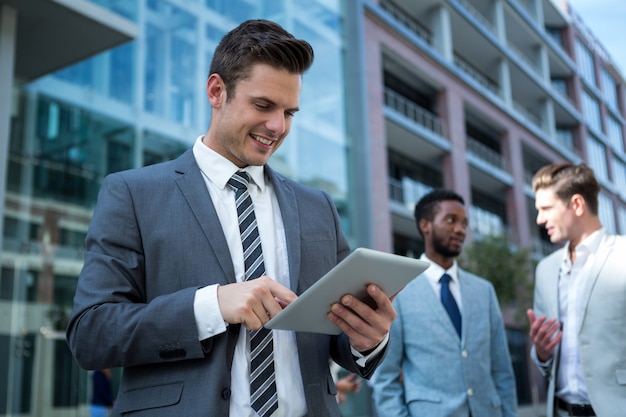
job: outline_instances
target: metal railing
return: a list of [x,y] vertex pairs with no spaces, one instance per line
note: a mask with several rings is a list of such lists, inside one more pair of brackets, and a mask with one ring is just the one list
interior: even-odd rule
[[384,103],[388,106],[420,125],[440,136],[447,137],[447,136],[440,118],[434,114],[408,99],[402,96],[389,88],[384,88]]
[[519,103],[513,100],[513,108],[519,113],[526,119],[541,129],[543,129],[542,124],[542,118],[534,113],[530,110]]
[[475,156],[479,159],[491,165],[500,169],[504,169],[504,159],[502,155],[494,150],[485,145],[476,139],[469,136],[467,136],[466,141],[467,151]]
[[388,178],[390,200],[403,204],[408,210],[413,210],[416,202],[427,193],[432,190],[432,187],[408,177],[403,177],[402,179]]
[[388,0],[384,0],[380,2],[381,8],[387,12],[392,18],[420,38],[424,40],[429,44],[432,44],[432,37],[430,32],[403,10]]
[[498,85],[477,69],[460,56],[455,54],[454,57],[454,64],[461,70],[475,80],[480,84],[497,95],[500,95],[500,89]]
[[459,3],[477,20],[494,35],[497,35],[496,27],[472,5],[469,1],[465,0],[458,0],[458,4]]

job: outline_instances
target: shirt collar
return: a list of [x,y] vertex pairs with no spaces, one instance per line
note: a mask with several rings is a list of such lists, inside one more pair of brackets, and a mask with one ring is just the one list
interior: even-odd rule
[[424,252],[419,259],[426,261],[430,263],[430,267],[425,270],[424,274],[429,281],[438,283],[442,275],[446,273],[450,275],[452,280],[458,282],[458,265],[456,260],[454,260],[452,266],[446,270],[438,264],[434,262],[427,257]]
[[248,166],[242,169],[239,168],[225,157],[211,149],[202,142],[203,136],[199,136],[193,146],[193,152],[197,163],[201,170],[208,179],[221,189],[225,188],[228,181],[234,173],[240,170],[247,172],[251,178],[251,182],[257,185],[262,193],[265,188],[264,166]]
[[[601,228],[592,233],[584,239],[576,246],[575,250],[578,259],[580,254],[585,253],[595,253],[597,250],[602,240],[606,234],[606,229],[602,227]],[[565,247],[565,250],[563,256],[565,260],[569,261],[569,248],[570,242],[568,242]]]

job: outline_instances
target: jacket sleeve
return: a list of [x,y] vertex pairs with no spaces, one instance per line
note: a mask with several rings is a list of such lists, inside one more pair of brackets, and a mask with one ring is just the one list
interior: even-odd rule
[[389,341],[387,349],[387,355],[374,374],[372,379],[373,397],[376,407],[379,416],[383,416],[406,417],[410,415],[405,404],[405,398],[404,385],[402,381],[402,369],[404,340],[403,329],[403,318],[402,307],[398,297],[394,301],[394,306],[397,312],[397,316],[391,327]]
[[500,397],[502,405],[503,417],[517,417],[517,406],[516,383],[511,361],[505,330],[505,328],[498,301],[494,288],[490,284],[489,289],[489,296],[491,323],[491,358],[492,363],[491,372],[492,379]]
[[[193,310],[193,304],[196,288],[164,288],[157,294],[147,294],[146,281],[152,279],[146,272],[146,263],[142,239],[142,232],[138,222],[132,193],[122,175],[114,174],[106,177],[100,192],[97,205],[86,239],[86,252],[84,265],[79,277],[74,300],[74,307],[67,327],[67,338],[70,348],[80,365],[87,369],[98,369],[167,362],[204,356],[203,346],[198,339]],[[169,281],[178,282],[171,275]]]
[[[535,273],[535,281],[533,301],[533,309],[537,317],[547,314],[547,307],[544,295],[545,290],[543,289],[544,284],[541,280],[542,274],[545,274],[545,270],[547,263],[545,259],[538,264]],[[547,377],[549,380],[553,362],[552,358],[545,362],[540,361],[537,355],[535,346],[533,344],[530,351],[530,357],[532,361],[537,367],[543,376]]]

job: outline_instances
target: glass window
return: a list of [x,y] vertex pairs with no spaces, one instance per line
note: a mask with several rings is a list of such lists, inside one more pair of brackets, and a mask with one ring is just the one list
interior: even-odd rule
[[417,201],[428,192],[434,188],[442,186],[442,174],[430,167],[393,151],[390,151],[388,164],[389,170],[389,190],[391,199],[400,203],[404,204],[406,208],[412,211]]
[[163,53],[165,46],[165,34],[155,26],[147,22],[144,34],[145,39],[146,57],[146,66],[144,78],[145,91],[144,104],[145,110],[151,113],[164,116],[165,76],[166,62],[166,57]]
[[189,148],[188,144],[166,136],[150,131],[145,131],[144,136],[143,165],[145,166],[170,160],[177,158]]
[[133,76],[135,72],[135,68],[136,42],[132,42],[121,46],[110,51],[109,91],[111,97],[127,104],[134,104],[134,85]]
[[556,27],[546,27],[545,30],[549,37],[558,45],[562,47],[562,40],[561,29]]
[[601,118],[600,107],[598,101],[590,95],[587,91],[583,91],[582,98],[583,114],[587,123],[598,132],[602,132]]
[[[18,379],[12,379],[8,372],[0,372],[0,392],[5,393],[11,392],[13,395],[10,402],[6,395],[0,395],[0,410],[3,410],[3,415],[30,415],[33,402],[30,397],[33,392],[33,377],[34,359],[36,355],[35,349],[36,333],[29,332],[28,334],[20,333],[16,335],[0,334],[0,369],[5,370],[15,368],[19,369],[22,377]],[[11,362],[14,366],[9,366]]]
[[[326,137],[320,137],[319,132],[301,126],[296,132],[291,132],[289,137],[277,152],[284,158],[284,163],[291,168],[292,177],[303,183],[327,192],[334,198],[340,200],[346,200],[348,191],[347,176],[347,164],[344,146],[334,140],[330,140]],[[294,154],[295,159],[287,157],[281,150]],[[274,167],[274,156],[269,164]],[[291,137],[295,133],[296,137]]]
[[596,85],[596,79],[594,61],[592,53],[590,51],[583,43],[580,39],[576,39],[575,49],[578,66],[580,73],[581,77],[591,85]]
[[611,147],[615,150],[622,153],[624,152],[624,144],[623,129],[621,124],[612,116],[607,116],[607,134]]
[[502,218],[491,212],[474,205],[470,207],[469,219],[470,218],[469,224],[472,232],[476,237],[497,236],[501,236],[504,234],[505,226]]
[[70,66],[60,70],[53,74],[53,76],[65,81],[67,81],[77,85],[86,86],[91,86],[93,83],[92,74],[93,60],[87,60]]
[[612,163],[613,183],[614,183],[618,191],[625,200],[626,198],[626,165],[620,160],[616,158],[612,158]]
[[623,235],[626,235],[626,208],[622,207],[619,207],[618,212],[619,223],[620,227],[620,231],[619,233]]
[[562,95],[565,97],[568,97],[567,86],[567,82],[565,79],[561,78],[553,78],[551,81],[552,87]]
[[268,2],[251,2],[247,0],[206,0],[205,3],[207,8],[215,11],[234,22],[242,22],[251,18],[257,18],[262,12],[262,6],[258,3],[280,3],[280,0]]
[[[37,163],[24,169],[33,169],[33,191],[35,196],[55,199],[65,203],[73,202],[88,207],[92,206],[95,202],[100,182],[107,173],[130,168],[132,163],[132,143],[134,139],[134,132],[131,127],[115,121],[42,96],[38,104],[36,148]],[[23,164],[29,164],[26,159]]]
[[589,163],[590,167],[594,170],[594,172],[598,179],[606,181],[608,180],[608,175],[606,155],[605,147],[597,140],[590,136],[589,136],[587,140],[587,147]]
[[602,92],[608,105],[614,109],[618,109],[617,90],[617,85],[615,81],[611,75],[603,68],[601,72]]
[[79,367],[72,355],[65,340],[52,340],[48,342],[53,344],[53,353],[54,357],[53,366],[53,407],[75,407],[82,403],[89,401],[87,390],[88,385],[87,380],[87,372]]
[[127,43],[108,51],[55,72],[51,76],[77,86],[88,88],[90,93],[94,92],[105,97],[111,98],[126,104],[133,104],[134,97],[133,78],[136,60],[136,42]]
[[138,7],[137,0],[89,0],[98,4],[103,7],[116,13],[130,20],[137,21]]
[[616,234],[615,222],[615,218],[614,207],[612,200],[608,197],[601,193],[600,193],[598,197],[598,204],[599,218],[602,224],[606,229],[609,233]]
[[557,127],[556,132],[556,136],[557,142],[560,146],[564,146],[567,150],[574,150],[574,141],[573,136],[572,129],[568,127]]
[[472,205],[469,210],[469,225],[473,234],[479,237],[492,236],[501,236],[505,234],[506,230],[506,208],[504,203],[489,195],[477,190],[472,190]]
[[193,107],[195,97],[202,92],[197,83],[198,62],[197,41],[198,22],[196,17],[190,13],[165,1],[149,3],[149,7],[159,13],[148,13],[146,28],[146,63],[144,107],[147,111],[166,118],[177,123],[189,126],[195,123]]

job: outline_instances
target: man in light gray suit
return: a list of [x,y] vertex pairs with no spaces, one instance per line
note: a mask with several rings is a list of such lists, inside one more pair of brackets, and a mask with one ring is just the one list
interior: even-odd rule
[[[425,252],[420,259],[431,262],[431,266],[402,290],[393,301],[398,316],[392,325],[387,355],[373,377],[374,398],[378,414],[382,417],[418,416],[439,417],[513,417],[517,415],[516,386],[508,349],[502,317],[494,289],[491,283],[459,268],[455,259],[461,252],[468,224],[463,198],[453,191],[437,189],[424,196],[415,206],[415,216],[418,229],[424,240]],[[453,309],[452,315],[448,315],[447,308]]]
[[592,170],[583,164],[578,165],[565,162],[552,164],[541,168],[534,176],[532,183],[535,194],[538,224],[545,227],[552,243],[565,243],[564,247],[545,258],[537,265],[534,298],[534,310],[527,310],[531,325],[530,337],[534,345],[530,356],[548,380],[547,416],[580,416],[623,417],[626,412],[626,237],[609,234],[602,226],[598,216],[598,195],[601,188]]
[[225,35],[215,51],[206,90],[212,109],[212,121],[205,135],[199,137],[191,149],[174,161],[110,175],[104,180],[86,240],[85,265],[80,275],[67,332],[68,343],[79,364],[88,369],[123,367],[123,375],[113,412],[113,416],[263,416],[339,416],[329,359],[360,376],[368,379],[386,352],[390,323],[396,315],[389,297],[373,284],[366,288],[376,303],[374,309],[350,295],[342,295],[327,315],[343,332],[338,336],[266,330],[263,325],[350,253],[334,203],[327,194],[298,184],[272,171],[265,163],[285,139],[299,105],[302,77],[313,61],[313,50],[307,42],[295,38],[274,22],[255,20],[243,23]]

